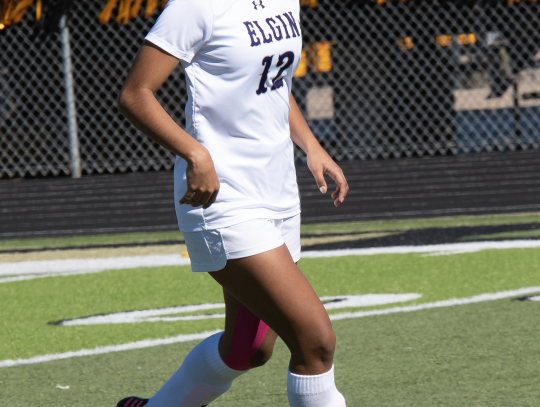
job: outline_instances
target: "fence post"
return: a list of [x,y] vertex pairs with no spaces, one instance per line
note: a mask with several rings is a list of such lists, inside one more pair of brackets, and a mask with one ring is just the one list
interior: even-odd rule
[[62,45],[63,68],[67,110],[69,141],[71,174],[72,178],[81,178],[81,171],[78,134],[77,121],[73,76],[71,59],[70,38],[69,29],[67,23],[67,17],[64,13],[60,20],[60,33]]
[[512,85],[513,89],[513,101],[514,106],[513,110],[516,142],[516,150],[520,150],[524,148],[523,147],[521,136],[521,113],[519,103],[518,83],[519,77],[519,73],[513,73]]

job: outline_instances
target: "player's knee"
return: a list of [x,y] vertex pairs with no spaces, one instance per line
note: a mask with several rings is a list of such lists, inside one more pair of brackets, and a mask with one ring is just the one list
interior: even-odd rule
[[310,347],[312,355],[320,360],[324,362],[332,361],[335,350],[336,342],[336,336],[331,327],[326,327],[319,330],[316,334],[312,336]]
[[251,367],[254,368],[260,367],[267,363],[270,359],[273,353],[273,348],[274,348],[273,344],[269,345],[262,344],[252,357],[251,356],[250,363]]
[[303,359],[320,361],[324,363],[331,363],[333,359],[336,343],[336,336],[332,329],[331,325],[329,324],[318,324],[311,327],[310,329],[305,331],[301,336],[299,345],[301,354],[303,355]]

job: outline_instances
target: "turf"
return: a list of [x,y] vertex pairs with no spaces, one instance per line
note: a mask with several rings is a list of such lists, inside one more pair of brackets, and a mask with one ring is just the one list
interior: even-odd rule
[[149,243],[165,241],[179,241],[183,239],[181,232],[177,231],[161,232],[139,233],[101,235],[78,236],[66,237],[44,238],[15,239],[11,240],[0,240],[0,250],[19,249],[42,248],[74,247],[96,245],[121,244],[144,243]]
[[[331,223],[303,225],[300,232],[305,235],[364,232],[399,231],[427,228],[438,228],[463,226],[500,225],[540,222],[540,214],[531,213],[529,214],[474,216],[448,217],[438,218],[378,221],[341,223]],[[39,248],[49,248],[117,244],[148,243],[177,240],[181,240],[183,235],[179,232],[174,231],[170,232],[158,232],[123,234],[66,237],[21,239],[11,240],[0,240],[0,251],[5,250]]]
[[527,231],[516,231],[488,234],[468,236],[460,239],[464,241],[481,240],[506,239],[517,239],[521,238],[526,239],[536,238],[540,238],[540,230],[529,230]]
[[413,229],[454,227],[463,226],[479,226],[530,223],[540,222],[540,214],[536,213],[529,214],[503,215],[473,216],[468,216],[448,217],[421,219],[387,220],[364,222],[331,223],[307,225],[302,225],[301,233],[306,234],[346,233],[357,232],[386,231],[401,231]]
[[[540,327],[537,322],[540,303],[507,300],[493,302],[335,322],[334,327],[338,337],[336,360],[337,385],[347,398],[348,406],[392,407],[473,406],[497,407],[510,406],[537,406],[540,402],[540,389],[537,381],[540,374]],[[114,406],[119,399],[132,394],[150,397],[175,370],[192,346],[193,342],[132,351],[10,368],[0,370],[0,397],[2,404],[11,407],[42,406],[66,407],[75,405],[79,407]],[[212,407],[266,407],[287,406],[285,389],[288,352],[279,341],[273,358],[266,366],[238,379],[231,391],[212,403]],[[69,390],[56,389],[57,384],[70,386]]]
[[[540,349],[539,302],[506,300],[333,322],[339,341],[336,355],[337,385],[346,396],[349,407],[364,406],[537,406],[540,402]],[[192,273],[188,267],[160,267],[109,271],[93,274],[53,277],[0,284],[0,360],[28,357],[223,328],[222,319],[91,326],[55,326],[47,322],[105,313],[222,301],[221,288],[205,273]],[[408,305],[540,285],[540,249],[508,249],[440,256],[407,254],[302,259],[299,264],[319,295],[382,293],[421,293],[420,300],[385,306]],[[0,369],[0,404],[12,407],[32,406],[79,407],[114,406],[117,400],[128,395],[151,396],[174,371],[195,342],[190,342],[131,351]],[[267,366],[239,379],[231,391],[213,403],[212,407],[287,406],[285,387],[288,353],[283,343],[278,342],[274,357]],[[540,215],[475,217],[330,225],[303,226],[303,234],[349,233],[465,225],[485,225],[540,222]],[[57,246],[131,243],[179,239],[180,233],[140,234],[26,241],[12,244]],[[518,235],[498,234],[496,238],[525,237],[521,230]],[[337,309],[333,313],[371,308]],[[57,384],[71,387],[67,391],[56,388]]]
[[[74,326],[50,326],[48,322],[107,313],[222,301],[221,289],[206,273],[192,273],[188,267],[162,267],[111,271],[93,274],[53,277],[0,284],[0,297],[3,303],[0,309],[0,360],[23,358],[154,338],[159,338],[222,328],[221,319],[168,322],[148,322],[133,324]],[[424,256],[420,254],[404,254],[331,258],[303,259],[298,263],[320,296],[334,295],[380,293],[421,293],[423,297],[408,304],[467,297],[480,294],[540,285],[540,249],[513,249],[509,250],[492,250],[448,256]],[[331,312],[344,312],[346,308]]]

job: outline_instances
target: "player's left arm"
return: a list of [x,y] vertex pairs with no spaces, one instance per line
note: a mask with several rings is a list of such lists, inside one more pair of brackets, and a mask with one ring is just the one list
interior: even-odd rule
[[294,98],[291,93],[289,100],[291,108],[289,120],[292,141],[300,147],[307,155],[307,163],[316,181],[317,185],[322,193],[326,193],[327,187],[323,174],[328,174],[337,184],[336,190],[330,195],[334,200],[334,204],[336,207],[343,203],[349,189],[346,179],[341,169],[321,146],[311,131],[298,106]]

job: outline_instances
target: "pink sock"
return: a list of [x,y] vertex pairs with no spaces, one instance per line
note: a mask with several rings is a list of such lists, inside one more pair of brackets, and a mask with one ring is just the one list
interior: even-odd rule
[[252,368],[250,361],[260,347],[269,328],[270,327],[257,317],[243,305],[241,304],[237,317],[234,328],[231,347],[229,355],[223,359],[224,363],[232,369],[239,370],[248,370]]

